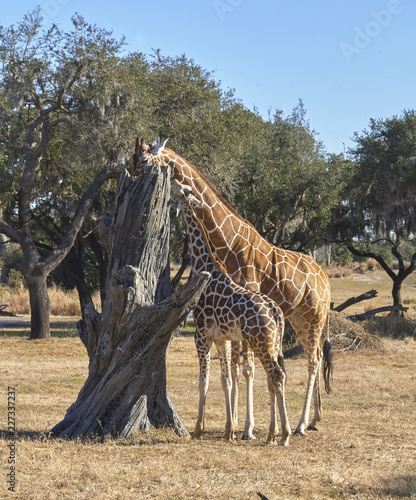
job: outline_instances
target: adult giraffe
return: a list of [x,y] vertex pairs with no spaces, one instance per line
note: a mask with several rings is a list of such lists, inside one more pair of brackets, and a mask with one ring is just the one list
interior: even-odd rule
[[273,246],[258,233],[254,226],[240,216],[196,168],[190,163],[165,146],[166,142],[160,143],[158,139],[150,146],[146,144],[144,139],[137,139],[133,163],[133,176],[148,165],[157,163],[165,167],[171,167],[174,177],[180,184],[190,186],[195,197],[202,203],[195,210],[218,258],[233,281],[245,288],[261,292],[273,299],[280,307],[294,329],[306,355],[308,362],[308,377],[305,400],[301,417],[295,432],[304,436],[309,420],[309,414],[312,397],[314,394],[314,416],[308,428],[316,430],[316,424],[322,417],[319,370],[324,353],[324,377],[326,391],[331,392],[329,381],[332,369],[329,340],[326,338],[322,350],[321,345],[322,333],[328,318],[330,303],[330,287],[328,278],[324,270],[309,256]]

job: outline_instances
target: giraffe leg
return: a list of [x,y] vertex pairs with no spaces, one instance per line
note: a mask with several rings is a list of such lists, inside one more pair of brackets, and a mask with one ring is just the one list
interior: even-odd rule
[[236,427],[238,426],[238,388],[240,372],[240,343],[237,341],[231,341],[231,364],[232,386],[232,392],[231,399],[233,420]]
[[231,364],[231,348],[230,341],[215,341],[220,356],[221,368],[221,381],[225,397],[226,407],[226,417],[225,436],[227,441],[233,441],[235,438],[235,425],[233,420],[232,401],[232,387]]
[[278,427],[277,422],[277,399],[275,389],[272,381],[269,376],[267,379],[270,398],[270,405],[271,417],[268,437],[266,443],[269,444],[277,444]]
[[319,345],[322,332],[322,328],[316,324],[310,324],[304,325],[301,315],[291,315],[290,320],[308,360],[308,379],[304,404],[302,414],[298,424],[296,428],[295,435],[305,435],[306,428],[308,427],[310,407],[312,399],[312,395],[314,395],[314,419],[312,423],[315,428],[316,421],[320,420],[322,413],[320,387],[319,375],[320,357],[321,352]]
[[316,363],[310,362],[308,371],[309,373],[305,400],[301,417],[295,432],[295,434],[300,435],[305,435],[305,431],[309,418],[309,414],[311,402],[318,370],[319,366],[316,365]]
[[[317,422],[321,421],[322,417],[322,406],[320,386],[320,368],[319,368],[315,379],[314,390],[314,416],[311,422],[308,427],[308,430],[318,430],[317,425],[316,427]],[[321,361],[319,365],[321,367]]]
[[208,341],[205,336],[200,333],[197,328],[195,336],[195,342],[198,354],[200,367],[199,384],[199,401],[198,416],[193,437],[196,438],[200,438],[204,430],[205,425],[204,422],[206,399],[209,384],[210,362],[210,353],[212,342]]
[[284,389],[285,385],[285,374],[277,360],[277,354],[275,353],[273,348],[268,348],[256,352],[267,374],[271,405],[271,420],[269,430],[269,434],[267,439],[267,443],[276,443],[278,430],[276,420],[276,400],[279,411],[282,431],[282,437],[280,443],[283,446],[288,446],[291,432],[286,410]]
[[245,341],[243,341],[243,374],[245,378],[246,382],[246,414],[245,429],[242,438],[243,440],[255,439],[255,436],[253,434],[254,422],[253,399],[254,364],[254,355]]

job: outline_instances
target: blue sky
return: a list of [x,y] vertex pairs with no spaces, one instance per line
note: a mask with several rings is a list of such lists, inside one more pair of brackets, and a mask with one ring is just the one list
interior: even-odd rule
[[384,118],[400,114],[403,109],[416,108],[416,32],[414,25],[416,18],[416,0],[295,0],[291,2],[280,0],[185,0],[149,2],[125,0],[114,2],[90,0],[48,0],[38,1],[21,0],[2,4],[0,24],[8,26],[17,22],[38,5],[42,8],[46,26],[56,22],[62,29],[70,29],[70,17],[77,12],[90,23],[112,30],[116,38],[125,35],[129,50],[151,53],[152,49],[160,49],[164,56],[186,55],[207,70],[212,70],[224,89],[233,88],[236,94],[251,110],[255,105],[266,119],[269,110],[280,109],[289,114],[302,98],[311,125],[329,153],[339,153],[353,144],[351,137],[367,128],[370,118]]

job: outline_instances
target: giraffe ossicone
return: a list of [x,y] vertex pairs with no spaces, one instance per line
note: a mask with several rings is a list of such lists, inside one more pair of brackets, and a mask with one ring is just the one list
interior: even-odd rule
[[198,206],[201,202],[193,196],[191,188],[175,183],[175,195],[179,199],[184,216],[189,241],[192,271],[196,274],[205,271],[211,272],[211,279],[202,294],[194,310],[194,317],[196,326],[195,341],[200,364],[199,392],[200,391],[198,416],[194,436],[198,437],[203,433],[206,399],[209,381],[210,357],[211,346],[215,344],[220,355],[221,369],[221,380],[226,402],[226,439],[233,440],[236,429],[232,394],[233,384],[231,366],[231,341],[244,341],[258,357],[266,372],[270,397],[271,415],[267,443],[276,443],[278,431],[276,404],[279,412],[282,430],[281,444],[287,447],[291,432],[287,416],[284,393],[285,387],[285,374],[277,359],[283,338],[284,322],[282,311],[273,301],[263,294],[245,289],[234,283],[227,275],[224,268],[213,257],[206,235],[194,211],[194,205]]

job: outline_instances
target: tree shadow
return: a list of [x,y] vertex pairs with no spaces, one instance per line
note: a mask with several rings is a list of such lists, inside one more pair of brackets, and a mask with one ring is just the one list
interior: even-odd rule
[[4,429],[0,429],[0,439],[5,440],[30,440],[35,441],[33,440],[45,441],[51,439],[50,433],[42,431],[15,431],[13,435],[8,431]]
[[390,477],[383,479],[384,486],[380,489],[379,493],[387,497],[389,496],[401,498],[412,498],[416,497],[416,475],[406,475],[404,476]]

